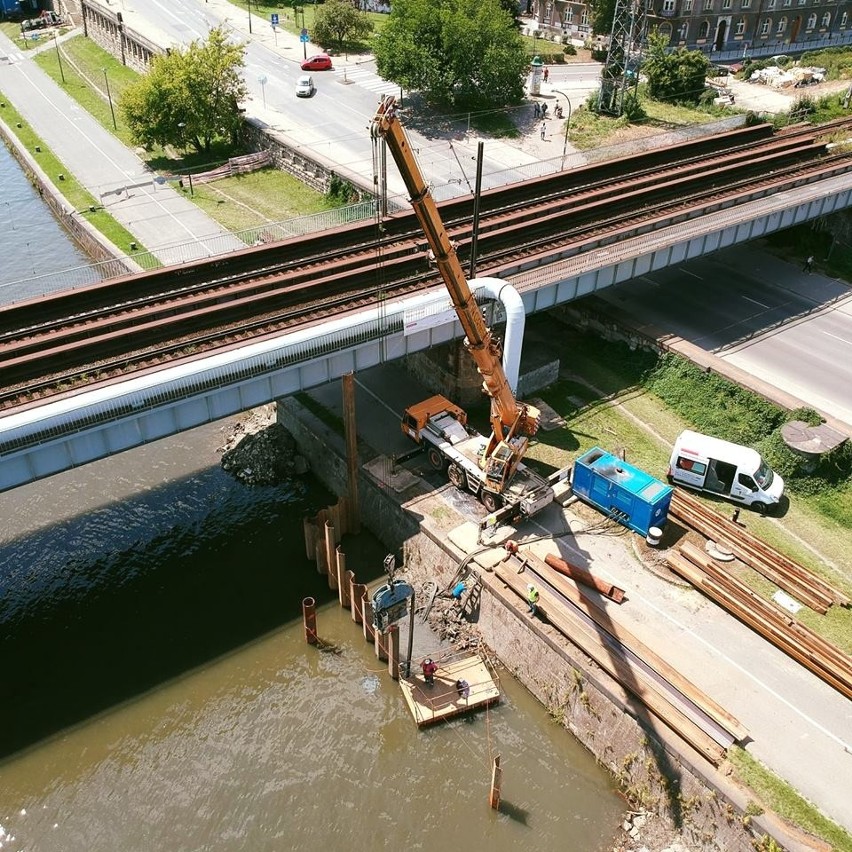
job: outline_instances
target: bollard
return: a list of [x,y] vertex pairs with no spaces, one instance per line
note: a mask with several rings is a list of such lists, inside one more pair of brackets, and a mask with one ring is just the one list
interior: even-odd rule
[[329,588],[333,590],[337,588],[336,551],[335,529],[333,524],[328,520],[325,525],[325,550]]
[[361,624],[363,619],[363,609],[362,600],[366,593],[366,585],[353,582],[351,594],[351,612],[353,621],[357,624]]
[[315,601],[314,597],[305,597],[302,602],[303,618],[303,622],[306,642],[311,645],[317,645]]
[[492,809],[499,809],[501,792],[502,770],[500,763],[500,754],[493,759],[492,768],[492,775],[489,801]]
[[399,680],[399,658],[400,644],[399,629],[398,625],[394,624],[388,628],[387,635],[388,667],[388,671],[393,680]]

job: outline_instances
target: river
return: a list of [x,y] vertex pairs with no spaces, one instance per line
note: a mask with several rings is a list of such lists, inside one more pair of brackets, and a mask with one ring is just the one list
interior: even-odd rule
[[[608,847],[623,808],[608,776],[520,685],[504,672],[502,703],[484,713],[418,732],[398,690],[304,553],[301,517],[333,500],[315,481],[269,488],[245,488],[219,469],[217,460],[224,427],[216,423],[0,495],[0,658],[3,662],[4,701],[0,740],[0,841],[2,848],[34,852],[148,852],[152,850],[410,849],[447,844],[467,848],[591,851]],[[384,547],[368,534],[343,541],[348,564],[362,581],[380,578]],[[308,594],[318,599],[318,632],[327,651],[305,645],[299,616],[300,601]],[[487,805],[491,757],[499,752],[504,767],[503,804],[496,814]],[[27,265],[29,232],[3,251]]]
[[[0,266],[0,304],[38,295],[46,288],[56,286],[53,280],[43,285],[38,282],[37,276],[49,276],[68,268],[91,265],[91,260],[60,225],[4,144],[0,143],[0,238],[2,246],[2,262]],[[99,278],[93,269],[88,280],[95,281]],[[74,280],[81,280],[78,273]]]

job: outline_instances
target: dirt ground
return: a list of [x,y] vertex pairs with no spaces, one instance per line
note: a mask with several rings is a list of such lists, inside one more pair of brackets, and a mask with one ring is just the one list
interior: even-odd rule
[[761,84],[738,80],[731,76],[720,78],[720,83],[733,93],[736,107],[765,112],[778,113],[788,111],[798,98],[807,96],[817,100],[825,95],[846,91],[850,81],[830,81],[801,88],[788,87],[781,89]]

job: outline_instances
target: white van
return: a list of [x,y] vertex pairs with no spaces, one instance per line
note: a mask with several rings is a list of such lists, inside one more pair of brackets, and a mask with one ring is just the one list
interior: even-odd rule
[[782,495],[784,486],[783,479],[770,468],[756,450],[685,429],[677,438],[671,456],[668,475],[669,481],[696,489],[715,493],[752,508],[762,513],[778,505]]

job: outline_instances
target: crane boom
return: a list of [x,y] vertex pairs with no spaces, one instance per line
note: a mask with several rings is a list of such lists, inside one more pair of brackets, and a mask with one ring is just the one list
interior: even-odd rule
[[414,210],[465,334],[465,343],[482,377],[484,390],[491,401],[491,421],[492,433],[483,455],[482,466],[485,471],[490,460],[504,468],[502,475],[490,479],[506,483],[525,453],[528,437],[537,433],[540,417],[539,410],[516,400],[502,365],[502,347],[486,325],[458,259],[454,246],[447,234],[435,202],[419,167],[397,113],[396,100],[393,96],[384,96],[372,121],[371,134],[374,139],[383,138],[388,146],[405,184]]

